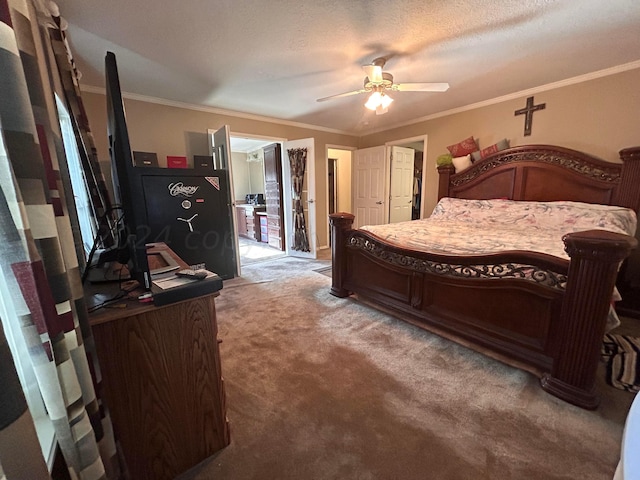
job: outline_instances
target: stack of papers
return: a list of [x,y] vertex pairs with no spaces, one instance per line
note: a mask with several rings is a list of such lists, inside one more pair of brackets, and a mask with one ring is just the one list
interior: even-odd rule
[[198,273],[202,271],[207,272],[207,277],[203,279],[194,279],[186,277],[182,277],[176,276],[174,272],[157,278],[154,278],[152,282],[155,286],[163,290],[174,288],[186,285],[193,283],[205,281],[213,277],[219,277],[216,273],[205,270],[197,270]]

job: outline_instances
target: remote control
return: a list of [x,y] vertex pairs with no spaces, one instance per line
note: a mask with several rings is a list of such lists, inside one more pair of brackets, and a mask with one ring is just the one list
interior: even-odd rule
[[180,277],[190,278],[196,280],[202,280],[206,278],[207,276],[207,272],[203,270],[196,271],[189,269],[185,269],[177,272],[174,274]]

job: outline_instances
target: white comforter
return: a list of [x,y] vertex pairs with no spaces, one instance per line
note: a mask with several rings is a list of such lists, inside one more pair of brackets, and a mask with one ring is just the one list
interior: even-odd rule
[[437,204],[430,218],[392,224],[361,227],[390,243],[405,248],[426,252],[465,255],[494,253],[512,250],[534,251],[568,259],[562,238],[567,233],[596,229],[631,235],[635,234],[637,219],[633,210],[621,207],[588,204],[576,202],[530,202],[503,200],[471,200],[444,198]]

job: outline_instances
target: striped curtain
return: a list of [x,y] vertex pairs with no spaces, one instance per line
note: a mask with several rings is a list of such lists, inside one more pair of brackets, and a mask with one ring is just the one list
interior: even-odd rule
[[[0,288],[0,314],[3,326],[9,325],[23,336],[46,409],[54,427],[58,443],[73,479],[96,479],[121,478],[106,406],[101,404],[94,387],[99,379],[100,371],[96,360],[79,271],[79,263],[70,215],[73,211],[64,152],[53,92],[60,73],[52,60],[55,55],[48,30],[57,23],[37,0],[0,0],[0,274],[4,280]],[[0,479],[48,478],[46,471],[26,474],[20,468],[42,460],[33,457],[33,449],[18,450],[6,440],[9,435],[31,438],[25,417],[24,401],[16,388],[14,364],[7,360],[4,335],[0,335],[0,379],[2,383],[0,398]],[[13,404],[8,417],[4,408],[6,404]]]
[[[49,23],[48,33],[51,44],[53,57],[50,61],[60,74],[53,77],[53,84],[55,91],[64,102],[71,117],[75,136],[92,206],[94,208],[103,248],[112,246],[114,236],[106,233],[114,231],[115,225],[110,197],[105,179],[101,169],[93,136],[80,92],[79,79],[80,75],[76,68],[72,53],[68,43],[66,29],[66,22],[60,15],[56,5],[50,2],[49,6],[54,24]],[[82,263],[85,255],[81,255]]]

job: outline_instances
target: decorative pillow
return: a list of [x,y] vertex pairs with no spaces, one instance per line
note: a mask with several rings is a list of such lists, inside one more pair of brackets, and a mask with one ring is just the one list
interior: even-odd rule
[[441,154],[443,155],[439,155],[436,162],[437,166],[451,165],[452,163],[452,155],[450,154]]
[[481,150],[480,151],[480,158],[483,159],[492,154],[508,148],[509,148],[509,141],[505,138],[494,144]]
[[457,174],[461,172],[472,165],[471,159],[471,155],[467,153],[467,155],[452,158],[452,162],[455,168]]
[[447,148],[453,157],[459,157],[467,155],[473,152],[478,150],[478,145],[472,135],[470,137],[458,143],[453,145],[447,146]]

